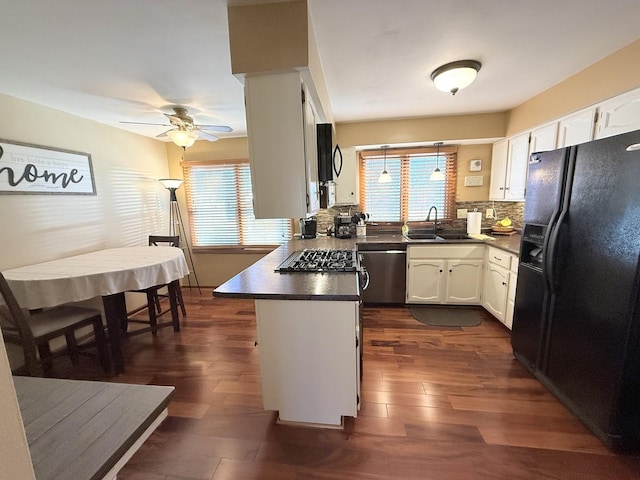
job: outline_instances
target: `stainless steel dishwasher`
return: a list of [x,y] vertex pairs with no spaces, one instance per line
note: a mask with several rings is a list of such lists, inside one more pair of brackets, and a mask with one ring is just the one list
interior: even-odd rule
[[363,293],[363,302],[366,304],[405,304],[406,276],[406,250],[390,249],[388,250],[358,250],[361,259],[361,263],[365,266],[370,277],[370,282],[368,287]]

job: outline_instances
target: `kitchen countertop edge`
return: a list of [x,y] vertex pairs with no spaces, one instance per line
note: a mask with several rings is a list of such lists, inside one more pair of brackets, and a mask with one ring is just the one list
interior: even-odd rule
[[519,254],[520,234],[489,240],[448,240],[444,242],[429,242],[408,240],[400,234],[386,234],[382,233],[364,237],[355,237],[347,239],[338,239],[331,237],[320,237],[313,239],[305,239],[295,238],[273,251],[226,282],[213,290],[213,295],[218,297],[253,299],[331,301],[358,301],[360,297],[359,275],[355,272],[329,273],[277,273],[278,266],[292,253],[305,248],[350,249],[358,247],[361,251],[370,250],[406,249],[410,245],[428,245],[467,244],[471,243],[489,245],[516,255]]

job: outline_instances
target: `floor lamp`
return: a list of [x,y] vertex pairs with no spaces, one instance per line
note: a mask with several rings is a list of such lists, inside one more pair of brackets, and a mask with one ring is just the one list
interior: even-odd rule
[[[176,190],[182,185],[183,181],[182,179],[162,179],[158,180],[170,191],[169,233],[169,236],[173,236],[177,235],[181,238],[185,245],[195,282],[200,294],[201,294],[201,291],[194,264],[191,251],[183,225],[176,194]],[[191,282],[190,280],[191,274],[188,278],[189,284],[189,288],[191,288]]]

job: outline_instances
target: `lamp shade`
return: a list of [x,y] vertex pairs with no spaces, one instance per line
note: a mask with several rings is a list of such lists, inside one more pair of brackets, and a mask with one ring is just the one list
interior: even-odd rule
[[441,181],[445,179],[445,177],[441,170],[437,167],[436,168],[430,176],[430,181]]
[[183,179],[159,179],[159,180],[163,185],[165,188],[170,189],[177,189],[181,186],[184,181]]
[[473,60],[462,60],[443,65],[432,72],[431,77],[437,89],[445,92],[449,92],[455,95],[459,90],[468,86],[474,81],[481,66],[480,62]]
[[183,148],[187,148],[193,145],[198,135],[195,132],[181,129],[177,129],[168,131],[167,134],[176,145]]

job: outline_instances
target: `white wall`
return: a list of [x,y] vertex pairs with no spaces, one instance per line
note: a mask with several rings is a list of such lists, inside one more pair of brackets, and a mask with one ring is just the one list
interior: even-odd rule
[[[92,159],[97,195],[50,195],[0,194],[0,227],[1,235],[0,271],[16,267],[110,247],[147,244],[149,234],[162,232],[168,229],[169,196],[167,191],[156,179],[168,177],[168,163],[165,143],[0,94],[0,138],[6,141],[15,141],[89,153]],[[16,400],[4,345],[0,343],[0,423],[3,429],[0,442],[0,478],[28,479],[33,477]]]

